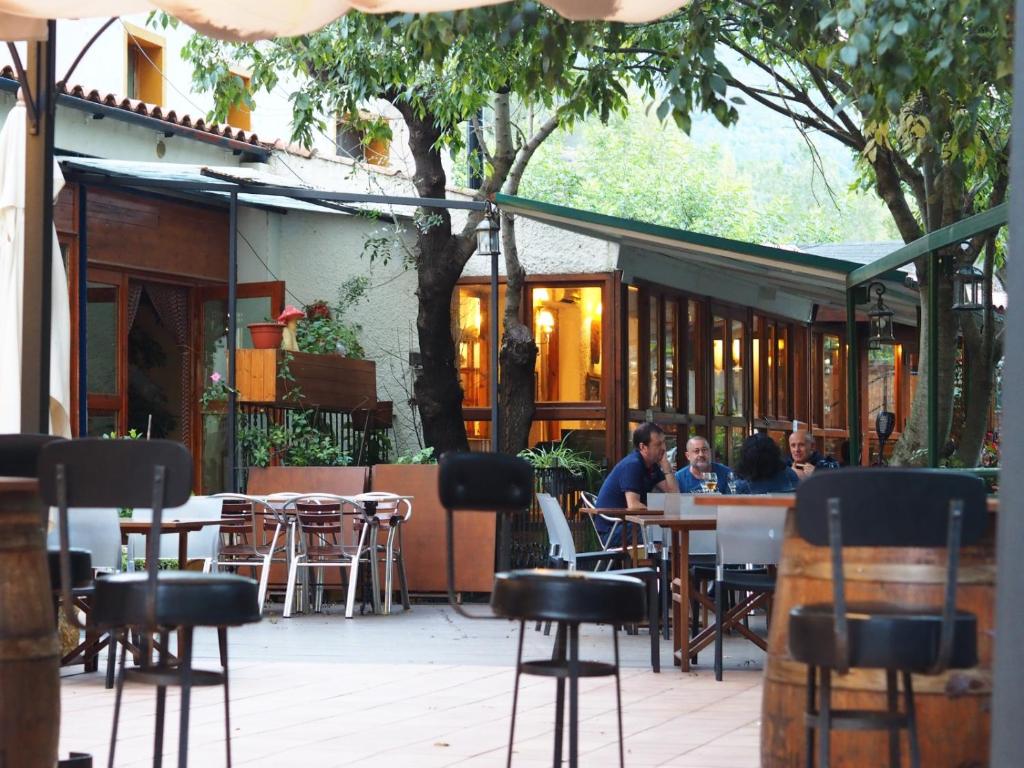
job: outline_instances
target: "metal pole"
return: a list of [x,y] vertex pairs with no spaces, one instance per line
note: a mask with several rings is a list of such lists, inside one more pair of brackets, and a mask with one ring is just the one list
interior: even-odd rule
[[33,122],[30,110],[26,131],[24,248],[23,261],[21,400],[21,431],[29,433],[49,433],[50,342],[53,229],[53,164],[55,108],[55,66],[56,22],[50,19],[47,23],[48,35],[46,40],[28,43],[28,80],[36,106],[37,121]]
[[[1009,395],[1006,399],[1001,433],[1003,437],[1001,463],[1007,470],[1001,473],[1000,495],[1004,506],[997,516],[996,632],[994,650],[991,766],[995,768],[1009,768],[1020,764],[1020,757],[1024,752],[1024,730],[1020,726],[1020,714],[1024,709],[1024,668],[1019,661],[1024,642],[1024,613],[1019,609],[1024,601],[1024,573],[1019,564],[1021,554],[1024,550],[1024,517],[1010,506],[1010,501],[1024,497],[1024,477],[1020,470],[1024,465],[1024,403]],[[1017,215],[1009,220],[1008,292],[1017,299],[1009,304],[1006,328],[1004,382],[1021,381],[1024,373],[1024,310],[1019,302],[1024,296],[1024,217]],[[1010,209],[1020,211],[1024,204],[1024,100],[1017,97],[1013,105],[1010,169]],[[1024,0],[1016,0],[1014,84],[1024,83],[1024,18]],[[1007,392],[1012,391],[1013,384],[1007,384]]]
[[928,320],[927,327],[928,343],[927,347],[928,363],[927,391],[928,467],[937,467],[939,458],[938,403],[938,276],[941,265],[937,252],[932,252],[929,262],[928,277]]
[[490,366],[491,370],[490,387],[492,451],[499,452],[501,431],[498,396],[499,354],[499,306],[498,265],[499,253],[496,251],[491,253],[491,275],[490,298],[491,311],[490,318]]
[[88,284],[88,246],[87,185],[81,183],[78,188],[78,258],[77,268],[78,302],[78,395],[79,417],[78,436],[88,436],[88,375],[87,346]]
[[227,311],[228,329],[227,358],[228,399],[227,408],[227,459],[230,471],[229,482],[229,492],[238,492],[236,437],[237,439],[236,350],[237,326],[237,216],[238,202],[237,193],[232,192],[230,196],[229,215],[228,272],[228,290]]
[[861,418],[858,380],[859,374],[859,363],[857,339],[856,308],[856,296],[857,288],[846,288],[847,316],[846,322],[847,350],[848,427],[850,446],[850,465],[859,466],[861,462]]

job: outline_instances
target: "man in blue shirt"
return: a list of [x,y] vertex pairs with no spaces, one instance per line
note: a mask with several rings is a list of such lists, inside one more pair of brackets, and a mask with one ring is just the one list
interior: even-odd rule
[[685,493],[702,492],[702,474],[713,471],[718,478],[716,491],[723,494],[729,494],[728,480],[730,473],[729,467],[711,461],[711,449],[707,440],[702,436],[693,436],[687,441],[685,454],[688,464],[677,471],[675,475],[680,492]]
[[[649,491],[677,492],[678,488],[672,468],[667,458],[664,432],[658,425],[645,421],[634,430],[632,438],[635,450],[616,464],[603,483],[595,502],[598,508],[633,509],[645,509],[647,495]],[[612,542],[607,539],[614,522],[598,515],[595,519],[595,526],[605,546],[621,545],[622,527],[618,527]]]

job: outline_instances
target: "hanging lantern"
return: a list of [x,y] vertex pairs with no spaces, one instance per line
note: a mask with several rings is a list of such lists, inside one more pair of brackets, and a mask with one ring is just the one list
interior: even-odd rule
[[954,275],[953,287],[955,299],[952,309],[958,311],[978,311],[983,309],[982,296],[984,277],[983,272],[971,264],[960,267]]
[[879,349],[881,345],[893,345],[897,343],[894,334],[894,312],[884,304],[882,297],[885,292],[885,287],[882,283],[876,282],[869,285],[869,292],[874,291],[878,300],[875,306],[868,310],[868,314],[870,326],[869,348]]
[[500,238],[499,240],[500,229],[498,218],[492,210],[489,210],[487,214],[476,227],[477,247],[477,253],[483,255],[494,255],[500,253]]

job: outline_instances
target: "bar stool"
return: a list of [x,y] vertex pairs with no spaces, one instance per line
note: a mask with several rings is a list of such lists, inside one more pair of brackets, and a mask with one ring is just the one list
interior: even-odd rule
[[[154,566],[158,558],[163,509],[182,505],[188,500],[192,487],[192,457],[182,444],[164,440],[138,441],[82,439],[53,443],[44,448],[39,459],[40,494],[44,502],[58,507],[61,548],[61,585],[65,610],[72,625],[79,625],[72,607],[68,517],[72,507],[151,507],[153,528],[147,542],[150,567],[146,573],[123,573],[96,580],[92,618],[96,627],[116,629],[122,637],[108,766],[113,767],[123,686],[127,676],[157,687],[153,766],[161,766],[167,686],[181,686],[178,767],[186,768],[191,689],[195,685],[224,685],[227,764],[231,765],[227,646],[227,627],[260,621],[256,581],[235,575],[160,571]],[[195,627],[217,627],[222,670],[202,671],[192,669],[192,638]],[[125,670],[124,632],[126,627],[140,628],[146,638],[145,668],[129,673]],[[174,628],[181,631],[178,666],[172,669],[168,656],[169,634]],[[154,633],[160,634],[160,661],[156,668],[150,665]]]
[[[449,598],[456,611],[471,618],[508,618],[520,622],[512,716],[506,766],[511,766],[520,675],[529,674],[556,678],[556,715],[553,766],[561,767],[564,729],[565,686],[569,686],[569,768],[578,768],[578,678],[610,675],[615,677],[617,702],[620,767],[624,761],[617,625],[642,621],[647,613],[645,584],[638,578],[601,573],[543,569],[521,570],[496,574],[489,615],[467,612],[455,600],[453,511],[492,510],[502,513],[521,513],[529,507],[533,489],[533,469],[521,459],[503,454],[462,453],[442,455],[439,484],[441,501],[446,510]],[[613,625],[614,663],[587,661],[579,659],[579,626],[587,622]],[[549,621],[557,624],[555,647],[550,659],[523,662],[522,651],[526,622]]]

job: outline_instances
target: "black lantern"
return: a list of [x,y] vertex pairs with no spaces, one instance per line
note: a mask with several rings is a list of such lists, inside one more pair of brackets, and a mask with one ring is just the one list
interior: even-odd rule
[[485,216],[476,227],[477,247],[477,253],[483,255],[494,255],[500,253],[500,226],[496,212],[493,208],[489,208]]
[[878,349],[883,345],[893,345],[897,343],[894,334],[894,312],[884,304],[882,297],[886,289],[882,283],[876,282],[869,286],[869,295],[873,290],[877,298],[877,304],[868,311],[870,326],[869,349]]
[[966,265],[959,268],[954,275],[953,287],[955,299],[952,309],[958,311],[978,311],[984,308],[981,298],[981,294],[984,278],[983,272],[973,265]]

